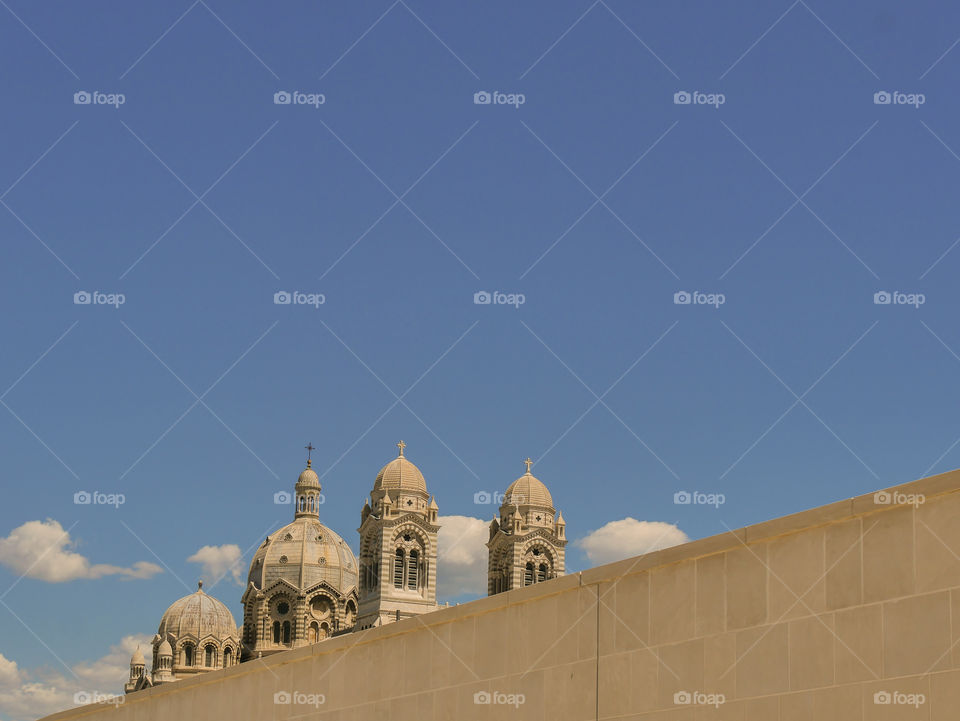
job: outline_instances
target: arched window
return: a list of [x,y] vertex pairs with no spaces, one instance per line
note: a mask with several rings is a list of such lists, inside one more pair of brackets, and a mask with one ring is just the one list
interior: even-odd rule
[[418,586],[418,573],[419,553],[416,549],[410,551],[408,564],[407,581],[407,587],[411,590],[417,590]]
[[394,584],[395,588],[403,588],[404,565],[404,553],[403,549],[397,549],[396,551],[394,567]]
[[547,566],[541,563],[538,568],[537,581],[540,582],[547,580]]
[[193,646],[189,644],[185,644],[182,650],[182,657],[184,666],[193,666]]
[[524,586],[532,585],[534,581],[534,570],[532,562],[528,562],[525,567],[524,580]]
[[224,667],[230,667],[232,660],[232,649],[228,647],[224,651]]
[[205,654],[204,665],[208,667],[214,666],[215,662],[215,655],[216,651],[214,645],[207,645],[205,648]]
[[309,625],[308,631],[308,643],[316,643],[319,639],[319,628],[318,623],[314,622]]
[[282,626],[283,638],[283,644],[290,644],[291,632],[291,625],[289,621],[284,621]]
[[275,621],[273,624],[273,643],[280,643],[281,635],[281,626],[279,621]]

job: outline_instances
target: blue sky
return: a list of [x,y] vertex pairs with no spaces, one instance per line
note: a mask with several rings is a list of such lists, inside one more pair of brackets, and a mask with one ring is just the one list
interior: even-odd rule
[[[152,633],[165,607],[192,587],[203,569],[185,560],[204,545],[253,547],[291,515],[272,495],[293,485],[311,440],[326,496],[323,519],[354,545],[363,497],[402,437],[446,515],[492,518],[474,493],[505,489],[531,456],[577,540],[620,518],[668,522],[694,539],[960,466],[960,354],[955,277],[960,261],[958,93],[960,9],[928,3],[581,3],[287,3],[35,4],[12,0],[0,7],[0,239],[0,339],[2,538],[29,521],[56,520],[90,564],[157,563],[163,573],[54,582],[0,567],[0,653],[25,673],[69,674],[67,667],[104,656],[125,636]],[[722,506],[676,505],[673,494],[685,490],[725,494]],[[81,490],[125,494],[120,508],[73,504]],[[323,294],[322,306],[274,304],[277,291]],[[80,291],[124,295],[122,306],[73,303]],[[75,92],[96,92],[124,96],[122,105],[74,103]],[[523,295],[522,306],[474,303],[481,291]],[[240,616],[240,587],[225,579],[213,591]],[[524,95],[522,105],[474,103],[482,91]],[[274,104],[281,91],[323,95],[323,104]],[[722,296],[723,304],[674,303],[683,291]],[[570,544],[568,569],[592,566],[583,548]],[[721,103],[675,103],[683,91]],[[898,293],[890,304],[874,303],[877,292]]]

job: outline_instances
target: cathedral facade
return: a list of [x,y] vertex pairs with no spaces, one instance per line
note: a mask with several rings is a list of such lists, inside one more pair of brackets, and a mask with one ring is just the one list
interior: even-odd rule
[[[164,614],[152,643],[152,670],[147,674],[145,657],[138,647],[131,660],[127,693],[189,677],[267,655],[320,642],[332,636],[378,626],[436,610],[439,508],[429,491],[422,471],[404,455],[405,442],[398,442],[398,455],[380,469],[361,511],[359,531],[359,561],[343,538],[320,521],[321,484],[309,458],[293,489],[294,520],[266,537],[252,558],[242,599],[243,617],[239,628],[227,606],[203,591],[201,581],[197,591],[174,602]],[[565,523],[545,485],[530,473],[532,462],[527,458],[527,472],[507,488],[497,518],[491,522],[488,549],[488,594],[493,594],[552,579],[564,574]]]

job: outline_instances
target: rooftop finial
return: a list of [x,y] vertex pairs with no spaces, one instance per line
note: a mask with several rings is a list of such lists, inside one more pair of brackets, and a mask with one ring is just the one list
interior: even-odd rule
[[529,456],[524,462],[526,465],[526,473],[530,475],[531,469],[532,464],[533,466],[533,461],[532,461]]
[[203,581],[202,579],[198,581],[198,591],[202,590],[203,585]]
[[397,444],[399,451],[399,457],[403,457],[404,453],[404,449],[406,446],[405,442],[401,439]]
[[307,467],[310,468],[312,460],[311,459],[312,451],[316,448],[312,446],[312,442],[308,442],[307,446],[304,448],[308,450],[308,456]]

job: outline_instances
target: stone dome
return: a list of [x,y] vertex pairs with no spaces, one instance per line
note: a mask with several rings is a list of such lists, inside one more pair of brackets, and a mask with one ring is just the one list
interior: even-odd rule
[[316,472],[309,466],[301,472],[298,478],[297,484],[308,484],[319,485],[319,478]]
[[280,579],[284,579],[298,589],[307,589],[324,580],[344,595],[357,586],[358,574],[357,561],[351,549],[338,534],[312,517],[299,517],[289,524],[272,533],[259,548],[252,559],[248,579],[261,591]]
[[503,506],[522,506],[529,505],[553,509],[553,499],[545,484],[531,474],[529,470],[524,475],[517,479],[509,486],[504,495]]
[[164,638],[157,649],[157,656],[172,656],[172,648],[168,640]]
[[396,489],[417,492],[427,495],[427,486],[423,475],[417,466],[404,457],[403,452],[404,444],[402,440],[397,444],[400,449],[399,455],[383,467],[376,477],[373,488],[374,493],[381,490],[392,490]]
[[237,626],[229,609],[223,603],[203,591],[201,583],[197,591],[176,601],[166,610],[159,625],[158,634],[164,641],[171,636],[177,639],[190,635],[199,640],[212,635],[218,640],[237,636]]
[[145,658],[138,645],[131,659],[131,665],[145,665]]

